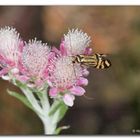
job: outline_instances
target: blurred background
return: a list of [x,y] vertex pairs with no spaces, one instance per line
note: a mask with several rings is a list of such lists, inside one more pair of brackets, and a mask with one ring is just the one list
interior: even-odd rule
[[[136,130],[140,131],[140,7],[116,6],[45,6],[41,7],[37,6],[7,6],[3,7],[0,7],[0,28],[6,26],[11,26],[15,27],[25,41],[36,37],[44,42],[48,42],[49,45],[54,45],[59,46],[62,35],[67,32],[69,28],[77,28],[81,29],[89,35],[92,40],[91,47],[93,47],[94,52],[109,54],[109,57],[112,63],[112,68],[105,70],[90,69],[89,82],[88,86],[86,88],[86,96],[93,98],[93,100],[89,100],[84,97],[77,97],[74,106],[70,108],[64,119],[60,122],[59,126],[66,125],[71,125],[70,129],[62,131],[61,135],[98,135],[102,134],[107,135],[127,135],[140,134],[139,132],[132,133]],[[19,90],[8,82],[0,79],[0,135],[39,135],[43,134],[43,127],[41,122],[37,116],[29,109],[16,99],[10,96],[6,91],[8,89],[15,90]]]

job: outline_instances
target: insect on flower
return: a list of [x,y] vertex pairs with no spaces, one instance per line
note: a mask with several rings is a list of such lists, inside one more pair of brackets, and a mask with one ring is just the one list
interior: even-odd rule
[[[49,73],[49,84],[51,88],[49,93],[51,97],[55,98],[60,97],[63,99],[64,103],[68,105],[68,106],[72,106],[73,104],[75,94],[77,96],[82,96],[85,92],[85,90],[80,86],[85,85],[88,83],[87,79],[86,79],[82,76],[83,72],[81,66],[78,64],[74,65],[74,69],[72,62],[71,57],[68,56],[58,55],[59,56],[55,56],[50,62]],[[76,77],[75,75],[76,73]],[[62,94],[59,94],[60,93]]]
[[97,54],[89,55],[85,55],[81,54],[79,55],[73,56],[73,63],[80,63],[82,65],[90,67],[90,66],[95,68],[98,69],[105,69],[110,67],[111,65],[111,64],[110,60],[106,59],[106,56],[103,54],[95,53]]
[[89,73],[87,69],[90,65],[98,69],[108,68],[111,64],[109,60],[105,58],[105,55],[99,54],[92,54],[92,50],[89,46],[90,41],[91,41],[89,36],[85,33],[83,33],[80,29],[80,32],[77,28],[76,30],[72,29],[73,30],[69,30],[68,34],[64,35],[64,39],[62,41],[60,45],[60,51],[55,48],[51,49],[53,50],[51,51],[55,53],[54,57],[51,58],[50,65],[48,68],[49,72],[49,84],[51,88],[50,89],[49,93],[52,98],[62,98],[65,104],[69,106],[73,106],[74,97],[77,96],[81,96],[85,94],[85,90],[84,90],[83,86],[86,86],[88,84],[88,80],[85,78]]
[[[70,56],[73,58],[73,63],[78,63],[82,65],[82,66],[93,67],[97,69],[105,69],[110,67],[111,65],[111,63],[109,59],[107,59],[105,54],[101,54],[97,53],[93,54],[84,54],[81,50],[80,54],[78,51],[78,54]],[[65,36],[65,40],[67,40],[67,42],[69,37],[69,45],[71,50],[71,53],[74,53],[73,48],[78,47],[79,44],[82,44],[79,42],[82,42],[85,46],[86,47],[87,47],[90,41],[90,38],[86,35],[88,34],[84,34],[80,31],[76,30],[71,30],[73,31],[69,31],[69,33]],[[76,43],[76,41],[73,41],[73,37],[75,33],[77,37],[82,37],[82,39],[77,41],[79,43]]]

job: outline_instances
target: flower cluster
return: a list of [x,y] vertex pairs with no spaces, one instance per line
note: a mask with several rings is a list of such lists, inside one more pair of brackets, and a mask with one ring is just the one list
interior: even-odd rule
[[80,54],[87,54],[85,55],[91,54],[92,50],[89,48],[90,38],[87,34],[82,32],[81,30],[75,29],[70,30],[63,38],[58,49],[55,47],[50,48],[47,44],[37,40],[38,39],[30,40],[27,42],[23,41],[15,29],[11,27],[5,27],[0,29],[0,75],[3,79],[7,80],[12,81],[13,78],[22,82],[26,84],[31,88],[35,88],[39,89],[40,87],[44,87],[47,83],[49,86],[49,93],[50,97],[56,99],[63,100],[65,104],[69,106],[73,106],[75,96],[82,96],[85,92],[83,86],[88,85],[88,80],[85,78],[89,73],[86,67],[81,66],[81,64],[77,63],[73,63],[73,56]]

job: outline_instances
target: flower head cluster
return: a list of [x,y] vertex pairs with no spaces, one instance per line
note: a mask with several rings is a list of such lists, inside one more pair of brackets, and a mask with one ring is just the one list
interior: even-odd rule
[[88,33],[83,33],[80,29],[80,32],[77,28],[76,30],[72,29],[73,30],[69,30],[68,34],[64,35],[64,38],[63,43],[64,47],[67,52],[67,54],[77,55],[78,54],[83,54],[85,53],[87,48],[88,48],[90,41],[91,43],[90,37],[86,34]]
[[[69,30],[68,34],[64,35],[63,39],[60,45],[60,49],[54,48],[56,47],[51,48],[45,43],[36,40],[31,40],[27,43],[22,41],[17,32],[14,28],[7,27],[0,29],[0,61],[1,67],[0,72],[0,76],[3,76],[12,72],[14,73],[13,77],[20,81],[25,83],[29,86],[33,88],[37,88],[39,86],[45,86],[46,81],[50,87],[49,92],[50,97],[53,98],[63,100],[66,105],[72,106],[74,102],[75,96],[82,96],[85,92],[83,86],[87,85],[88,81],[85,77],[88,73],[87,68],[82,66],[78,63],[73,63],[74,57],[79,54],[89,54],[93,51],[89,48],[90,38],[85,32],[84,34],[81,30],[75,29]],[[32,82],[32,87],[30,83],[30,82]]]
[[5,58],[8,61],[10,61],[16,64],[18,62],[19,52],[20,54],[19,49],[20,41],[19,34],[14,28],[6,27],[1,29],[0,30],[0,47],[1,57]]
[[53,59],[51,63],[51,67],[49,69],[50,76],[49,77],[49,83],[51,88],[50,89],[50,96],[55,98],[58,97],[62,97],[64,101],[67,105],[71,106],[73,105],[74,95],[80,96],[84,94],[85,92],[85,90],[81,87],[79,86],[84,85],[85,85],[88,83],[87,79],[83,78],[82,79],[83,71],[80,65],[79,64],[73,65],[72,60],[72,58],[68,56],[61,56],[61,55],[54,58]]
[[22,59],[22,63],[24,67],[28,71],[29,75],[34,76],[41,78],[43,78],[43,72],[44,72],[46,67],[48,63],[48,57],[50,52],[50,48],[45,44],[40,41],[37,41],[36,39],[34,40],[28,41],[30,42],[24,45],[26,46],[24,46],[21,58]]
[[[18,34],[17,31],[13,28],[7,27],[7,26],[5,27],[0,29],[0,64],[1,68],[0,75],[1,76],[5,77],[3,76],[6,75],[11,69],[14,73],[16,68],[16,72],[17,70],[17,68],[19,64],[19,58],[21,55],[21,49],[23,45],[23,42],[19,36],[19,32]],[[13,68],[14,70],[12,70]]]
[[49,70],[50,75],[49,79],[51,88],[50,87],[50,92],[49,92],[51,97],[58,98],[58,97],[62,98],[66,105],[67,104],[68,106],[72,106],[75,98],[73,97],[78,96],[82,96],[85,92],[85,90],[81,87],[88,84],[88,81],[84,76],[88,75],[88,72],[86,68],[81,66],[81,64],[77,63],[73,63],[73,56],[75,56],[79,54],[89,54],[93,51],[88,47],[90,41],[90,37],[88,37],[86,33],[84,33],[80,30],[79,32],[77,28],[76,30],[72,29],[74,30],[70,30],[67,35],[64,35],[64,39],[62,41],[60,45],[60,51],[55,48],[54,51],[57,55],[52,58],[52,59]]

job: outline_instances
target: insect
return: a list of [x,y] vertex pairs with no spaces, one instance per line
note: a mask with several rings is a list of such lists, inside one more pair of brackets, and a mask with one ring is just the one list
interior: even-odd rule
[[[72,61],[73,65],[76,63],[78,63],[82,65],[82,66],[93,67],[97,69],[105,69],[110,67],[111,65],[111,64],[110,60],[106,58],[106,55],[97,53],[90,55],[78,54],[80,55],[70,56],[72,57]],[[71,53],[72,51],[71,36],[69,36],[70,43]],[[95,98],[88,97],[85,95],[84,95],[86,98],[90,100],[91,98],[91,100]],[[76,72],[74,68],[75,77],[76,76]]]
[[110,67],[111,65],[111,64],[110,60],[106,58],[106,55],[97,53],[96,53],[92,55],[87,55],[79,54],[81,55],[72,56],[73,58],[73,63],[78,63],[84,66],[93,67],[97,69],[105,69]]
[[[106,55],[97,53],[90,55],[79,54],[79,55],[72,56],[73,60],[72,61],[73,65],[74,63],[78,63],[84,66],[93,67],[97,69],[105,69],[110,67],[111,65],[111,64],[110,60],[106,58]],[[71,51],[72,53],[72,51],[71,36],[69,34],[70,45]]]

